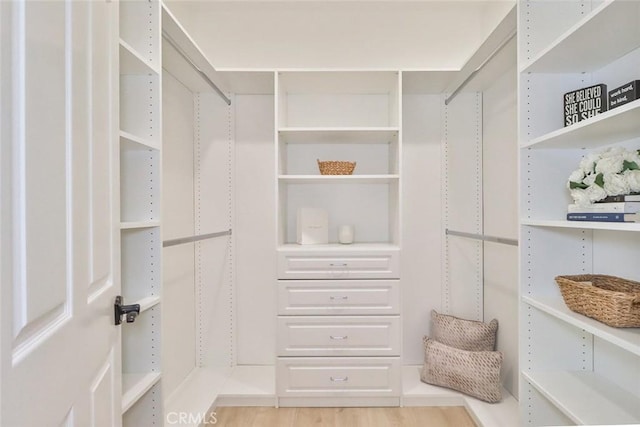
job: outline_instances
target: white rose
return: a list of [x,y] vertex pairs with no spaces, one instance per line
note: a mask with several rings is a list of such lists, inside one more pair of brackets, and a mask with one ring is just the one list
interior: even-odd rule
[[606,158],[619,157],[624,156],[624,155],[627,151],[625,148],[618,146],[614,147],[612,147],[606,150],[601,153],[601,158]]
[[596,173],[611,174],[615,174],[621,172],[623,169],[623,162],[624,158],[621,156],[612,156],[610,157],[604,157],[599,160],[596,165],[595,168]]
[[586,175],[594,171],[595,163],[600,159],[600,155],[596,153],[590,153],[584,156],[580,162],[579,167]]
[[630,161],[637,161],[640,157],[637,151],[635,150],[629,150],[624,153],[623,156],[624,159]]
[[630,190],[628,182],[626,178],[623,174],[614,174],[604,174],[604,189],[607,195],[620,195],[629,194]]
[[626,170],[623,175],[629,187],[630,192],[640,192],[640,170]]
[[640,155],[638,155],[637,151],[630,151],[626,153],[625,153],[623,157],[624,160],[628,162],[632,162],[639,166],[640,168]]
[[586,189],[587,194],[590,201],[591,202],[595,202],[603,199],[607,196],[607,192],[601,187],[597,185],[593,185]]
[[570,190],[571,196],[576,204],[583,207],[590,205],[591,203],[589,196],[589,194],[586,189],[582,189],[576,188],[577,189],[572,189]]
[[578,183],[581,182],[585,175],[584,171],[580,169],[578,169],[571,173],[571,174],[568,179],[568,181],[574,182]]
[[583,179],[583,183],[587,185],[587,186],[591,186],[594,185],[596,176],[598,176],[597,175],[593,173],[588,175]]

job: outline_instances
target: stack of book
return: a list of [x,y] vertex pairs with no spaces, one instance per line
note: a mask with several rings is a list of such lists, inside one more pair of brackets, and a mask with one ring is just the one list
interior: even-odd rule
[[602,200],[586,207],[573,204],[568,205],[567,221],[586,221],[609,222],[640,222],[640,194],[632,194],[628,195],[609,196]]

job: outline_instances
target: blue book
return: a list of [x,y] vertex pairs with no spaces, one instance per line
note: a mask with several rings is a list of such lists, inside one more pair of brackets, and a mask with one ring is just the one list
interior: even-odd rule
[[592,212],[588,213],[567,213],[567,220],[572,221],[584,221],[607,222],[640,222],[640,215],[633,213],[601,213]]

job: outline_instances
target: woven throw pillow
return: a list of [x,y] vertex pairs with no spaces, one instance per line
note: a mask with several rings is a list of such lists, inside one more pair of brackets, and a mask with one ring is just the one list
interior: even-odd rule
[[452,347],[464,350],[473,351],[491,351],[495,350],[496,336],[498,325],[498,321],[494,319],[488,323],[463,319],[448,315],[438,313],[433,309],[431,313],[432,323],[432,331],[431,335],[434,340]]
[[501,391],[500,372],[503,359],[503,353],[495,351],[467,351],[448,346],[424,336],[423,340],[425,355],[424,364],[421,374],[421,380],[426,383],[453,389],[491,403],[495,403],[501,400]]

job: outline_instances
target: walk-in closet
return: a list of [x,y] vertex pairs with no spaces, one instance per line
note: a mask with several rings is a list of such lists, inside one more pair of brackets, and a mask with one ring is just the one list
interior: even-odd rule
[[[342,417],[368,417],[367,408],[413,408],[410,416],[395,411],[387,420],[417,418],[423,426],[448,413],[449,423],[490,427],[591,425],[640,425],[640,327],[613,327],[570,308],[557,276],[581,275],[580,287],[594,274],[638,280],[636,222],[573,221],[569,214],[584,206],[571,198],[593,184],[608,191],[607,175],[594,163],[573,182],[576,168],[603,152],[627,153],[618,174],[640,172],[633,153],[638,148],[637,102],[586,113],[579,123],[567,123],[568,93],[603,94],[595,103],[610,102],[606,88],[640,93],[640,1],[626,0],[225,1],[133,0],[81,2],[60,0],[41,2],[10,0],[0,3],[1,147],[0,426],[13,427],[44,425],[129,427],[233,425],[233,408],[264,408],[263,420],[300,409],[351,408]],[[460,339],[474,343],[457,346],[439,339],[441,325],[456,325]],[[588,207],[635,204],[630,186],[619,200],[591,200]],[[640,291],[628,297],[640,323]],[[492,335],[476,347],[475,333]]]
[[[460,71],[339,69],[215,70],[196,34],[207,29],[195,25],[193,34],[177,19],[188,7],[161,5],[162,99],[157,108],[162,111],[162,292],[164,303],[159,330],[163,348],[157,399],[165,402],[165,413],[204,413],[218,406],[380,406],[467,405],[480,423],[495,417],[505,424],[516,418],[517,374],[517,282],[516,147],[515,9],[508,9]],[[508,355],[504,363],[505,400],[494,409],[457,393],[420,382],[419,371],[423,361],[421,336],[428,334],[431,309],[480,320],[490,315],[501,322],[499,344]],[[330,213],[328,245],[298,245],[296,231],[298,209],[324,206]],[[357,160],[357,173],[351,176],[324,176],[317,173],[317,160],[346,157]],[[504,187],[493,170],[510,154],[512,183]],[[337,242],[339,224],[353,224],[356,231],[355,243],[343,246]],[[491,197],[496,187],[512,201],[510,207]],[[492,233],[502,239],[482,241]]]

